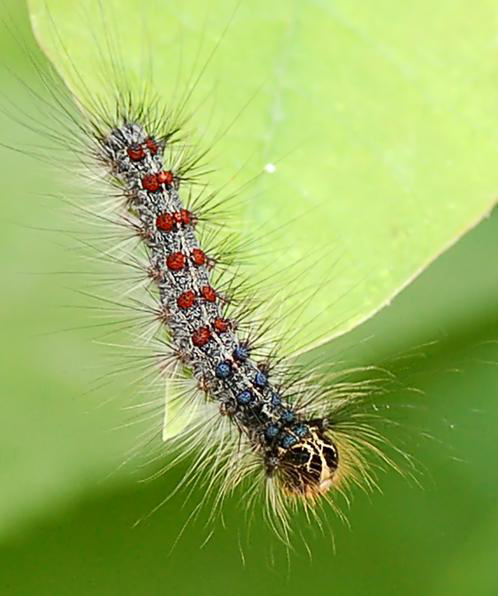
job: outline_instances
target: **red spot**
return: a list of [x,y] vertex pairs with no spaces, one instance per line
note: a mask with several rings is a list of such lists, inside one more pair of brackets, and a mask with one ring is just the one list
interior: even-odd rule
[[174,252],[167,257],[166,262],[168,268],[173,271],[179,271],[184,267],[185,263],[185,256],[180,252]]
[[190,224],[192,220],[191,218],[191,214],[188,210],[184,209],[181,209],[179,213],[180,213],[181,217],[181,220],[184,225],[188,225]]
[[164,214],[159,215],[156,220],[156,224],[157,228],[163,231],[168,232],[172,230],[174,226],[174,220],[171,214],[167,213],[162,213]]
[[182,224],[187,225],[191,223],[191,216],[190,212],[184,209],[179,210],[181,211],[177,211],[172,214],[174,221],[178,224]]
[[218,333],[223,333],[227,331],[229,327],[229,322],[226,320],[219,317],[217,317],[214,321],[213,325],[215,329]]
[[196,300],[196,297],[193,291],[187,290],[181,294],[177,299],[177,304],[181,310],[185,310],[193,306]]
[[141,145],[135,143],[131,145],[127,148],[127,153],[129,157],[132,161],[139,161],[143,159],[145,155],[144,149],[143,149]]
[[191,213],[185,209],[181,209],[180,212],[182,215],[182,223],[186,225],[187,227],[191,222],[192,224],[192,213]]
[[158,146],[155,140],[151,138],[148,138],[145,143],[151,154],[154,155],[156,154],[158,150]]
[[174,177],[172,172],[170,171],[161,171],[157,176],[160,184],[165,184],[169,186],[173,183]]
[[204,346],[211,338],[211,334],[210,330],[206,327],[201,327],[195,331],[192,335],[192,342],[195,346],[200,347]]
[[154,192],[158,190],[160,186],[158,179],[156,174],[148,174],[143,177],[142,181],[142,185],[145,190],[152,192]]
[[200,266],[205,264],[206,262],[206,256],[204,252],[200,249],[196,248],[192,250],[191,255],[192,260],[194,264]]
[[201,288],[201,292],[202,296],[206,301],[211,302],[215,302],[216,300],[216,293],[212,287],[208,285],[206,285]]

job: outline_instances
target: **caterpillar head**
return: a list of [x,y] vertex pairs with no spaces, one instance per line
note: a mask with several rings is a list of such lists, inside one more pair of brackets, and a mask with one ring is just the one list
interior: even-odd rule
[[291,496],[309,499],[314,499],[327,492],[333,483],[335,473],[338,467],[339,460],[337,447],[324,431],[323,426],[323,421],[314,421],[304,425],[307,431],[300,437],[293,434],[293,440],[289,440],[280,447],[278,458],[278,475],[285,492]]

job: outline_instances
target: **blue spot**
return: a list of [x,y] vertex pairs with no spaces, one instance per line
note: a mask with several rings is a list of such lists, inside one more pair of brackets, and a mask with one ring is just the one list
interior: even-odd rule
[[266,438],[270,439],[271,440],[275,438],[279,433],[279,429],[277,425],[271,424],[266,428],[265,433]]
[[246,405],[250,403],[251,402],[253,397],[251,391],[247,390],[243,390],[237,397],[237,399],[238,403],[242,405]]
[[256,375],[254,380],[254,384],[258,387],[263,389],[266,385],[268,380],[266,375],[263,372],[259,371]]
[[233,353],[233,357],[237,360],[240,361],[244,361],[248,358],[249,354],[249,351],[247,347],[248,346],[240,345],[235,348],[235,349]]
[[287,449],[291,447],[297,443],[297,438],[289,434],[284,434],[281,440],[281,444],[283,448]]
[[300,438],[301,438],[305,437],[308,433],[308,426],[304,424],[297,424],[293,429],[294,434]]
[[217,365],[215,372],[216,377],[222,380],[224,380],[230,377],[232,373],[232,366],[229,362],[225,361]]
[[283,423],[289,424],[293,422],[295,418],[294,414],[291,410],[287,410],[282,413],[281,419]]
[[272,407],[278,407],[281,403],[281,398],[277,393],[273,393],[271,397],[271,403]]

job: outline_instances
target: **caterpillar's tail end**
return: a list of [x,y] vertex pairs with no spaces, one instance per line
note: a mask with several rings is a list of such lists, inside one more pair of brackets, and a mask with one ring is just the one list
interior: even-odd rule
[[319,421],[319,424],[309,424],[309,433],[294,445],[280,453],[278,471],[283,489],[290,496],[312,500],[316,499],[328,492],[333,485],[339,462],[338,449],[331,439],[323,430],[323,421]]

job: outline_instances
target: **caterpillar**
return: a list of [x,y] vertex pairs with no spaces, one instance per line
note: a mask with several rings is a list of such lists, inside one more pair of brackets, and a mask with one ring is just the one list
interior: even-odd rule
[[329,488],[338,465],[337,449],[326,430],[329,423],[326,418],[309,418],[301,416],[290,400],[292,386],[285,392],[279,391],[269,378],[269,366],[252,361],[250,342],[236,335],[237,321],[225,318],[219,304],[220,296],[210,284],[210,269],[215,266],[200,246],[194,230],[197,216],[186,209],[180,197],[181,176],[164,167],[161,148],[167,144],[173,133],[167,132],[160,141],[149,135],[136,119],[123,118],[123,124],[101,139],[102,161],[123,185],[124,196],[129,197],[131,211],[140,221],[137,232],[143,237],[148,250],[152,276],[157,281],[163,318],[171,339],[171,348],[176,357],[193,376],[208,399],[218,401],[221,415],[225,415],[249,443],[251,449],[259,456],[268,478],[275,477],[286,493],[312,499]]
[[[231,491],[250,473],[259,470],[264,479],[266,499],[272,511],[282,516],[287,498],[309,504],[327,495],[351,460],[359,464],[361,457],[353,441],[341,442],[337,411],[334,416],[323,413],[324,402],[315,394],[320,385],[312,386],[310,374],[304,376],[287,364],[277,365],[278,352],[260,362],[251,355],[257,350],[248,324],[248,332],[239,322],[246,314],[243,309],[236,317],[230,311],[230,299],[211,285],[216,261],[203,251],[195,230],[204,215],[186,208],[181,196],[188,169],[180,162],[166,164],[164,155],[175,134],[170,129],[160,132],[152,130],[144,114],[136,115],[136,108],[130,104],[127,113],[118,115],[110,130],[93,121],[96,157],[112,186],[119,188],[126,206],[127,220],[146,247],[149,263],[148,273],[158,288],[158,317],[165,327],[169,351],[163,356],[174,363],[172,374],[181,374],[192,381],[190,392],[199,391],[202,403],[215,408],[210,416],[204,411],[200,419],[181,436],[184,452],[196,445],[201,453],[198,465],[202,475],[224,478],[223,491]],[[223,282],[218,275],[218,284],[232,286],[234,279]],[[374,449],[374,443],[365,442],[369,449]]]
[[[168,466],[194,453],[185,483],[203,482],[209,493],[215,490],[217,506],[234,490],[245,490],[247,503],[263,495],[268,519],[281,535],[288,537],[290,513],[300,507],[317,516],[326,501],[336,508],[336,495],[355,483],[368,488],[375,486],[375,465],[371,460],[397,467],[384,450],[385,440],[369,422],[370,414],[362,410],[362,402],[376,393],[375,379],[357,382],[348,379],[348,370],[342,376],[331,372],[327,362],[322,366],[303,365],[288,354],[284,344],[292,342],[290,335],[275,336],[276,318],[269,310],[263,288],[258,285],[254,294],[236,265],[241,251],[222,235],[215,248],[209,225],[215,217],[217,226],[229,201],[219,193],[204,190],[203,150],[192,144],[186,129],[183,99],[175,107],[163,106],[161,98],[151,94],[148,80],[138,92],[126,77],[126,65],[119,63],[117,52],[110,52],[112,59],[103,96],[93,96],[75,70],[76,90],[65,87],[55,70],[36,67],[40,82],[47,93],[48,109],[54,123],[61,124],[63,132],[44,131],[63,157],[63,166],[71,159],[83,168],[83,181],[101,202],[91,216],[112,230],[113,239],[133,240],[131,252],[116,240],[120,262],[139,270],[140,286],[151,282],[153,307],[141,306],[158,329],[155,334],[161,345],[157,374],[173,388],[170,403],[188,415],[185,427],[168,441],[174,454]],[[276,311],[286,300],[278,296]]]

